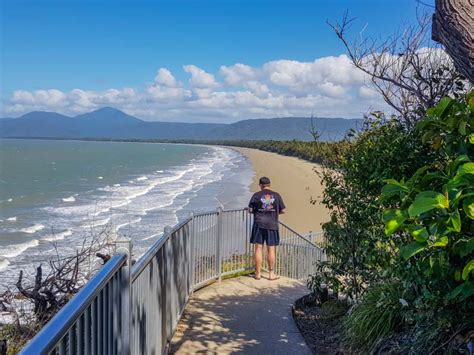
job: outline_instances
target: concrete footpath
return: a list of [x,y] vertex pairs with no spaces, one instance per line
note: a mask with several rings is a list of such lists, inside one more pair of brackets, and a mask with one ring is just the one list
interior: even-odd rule
[[214,283],[194,293],[188,304],[171,344],[171,353],[178,354],[206,353],[225,354],[233,353],[254,354],[311,354],[293,320],[291,312],[291,306],[296,299],[308,293],[306,287],[300,282],[283,277],[278,280],[272,281],[267,280],[265,273],[260,280],[255,280],[251,277],[242,276]]

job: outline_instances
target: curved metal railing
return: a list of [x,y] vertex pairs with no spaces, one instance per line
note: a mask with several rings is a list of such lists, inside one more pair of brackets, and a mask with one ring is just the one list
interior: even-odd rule
[[[61,310],[23,350],[22,354],[124,354],[153,354],[166,353],[167,347],[192,292],[221,278],[253,270],[253,248],[249,241],[253,218],[247,209],[219,210],[195,214],[173,227],[166,227],[163,234],[139,259],[130,269],[126,254],[120,254],[113,257],[105,265],[67,305]],[[315,244],[310,237],[304,237],[280,222],[281,244],[277,251],[276,272],[283,276],[298,279],[305,278],[314,271],[314,260],[324,260],[324,249]],[[131,245],[124,244],[130,260]]]
[[127,346],[122,336],[124,320],[120,311],[126,297],[121,286],[127,282],[126,262],[127,254],[117,254],[112,257],[86,284],[41,330],[28,344],[23,350],[22,354],[34,355],[41,354],[101,354],[114,354],[123,353]]

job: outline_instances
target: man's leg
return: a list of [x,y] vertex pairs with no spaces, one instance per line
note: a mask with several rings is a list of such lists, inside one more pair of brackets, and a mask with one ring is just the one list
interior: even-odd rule
[[268,257],[269,277],[270,280],[275,278],[274,267],[275,269],[275,259],[276,247],[274,246],[267,246]]
[[262,258],[262,253],[263,245],[261,244],[255,244],[255,259],[256,269],[255,276],[257,279],[261,277]]

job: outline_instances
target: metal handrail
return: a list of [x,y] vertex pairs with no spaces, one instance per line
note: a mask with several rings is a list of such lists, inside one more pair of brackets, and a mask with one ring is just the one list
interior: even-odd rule
[[308,243],[313,246],[317,248],[321,248],[309,240],[305,237],[300,234],[292,229],[292,228],[283,223],[284,222],[279,221],[279,224],[286,228],[294,234],[295,234],[295,236],[300,238]]
[[24,355],[28,355],[47,354],[55,348],[60,340],[65,336],[70,328],[74,323],[83,313],[103,288],[109,281],[120,269],[126,262],[127,258],[127,254],[116,254],[109,259],[104,265],[84,286],[40,331],[27,345],[21,352]]
[[[67,353],[89,353],[93,354],[110,353],[129,353],[133,354],[166,352],[168,344],[191,294],[196,290],[229,275],[239,273],[253,268],[253,247],[249,242],[253,215],[247,213],[248,209],[219,210],[197,213],[181,221],[173,227],[165,227],[163,235],[131,266],[131,245],[129,241],[121,241],[127,254],[116,254],[104,266],[84,287],[25,347],[21,354]],[[282,241],[276,260],[276,271],[283,276],[300,279],[315,271],[313,261],[325,258],[324,249],[280,221]],[[115,312],[119,315],[107,316],[107,312]],[[116,322],[122,324],[117,328]]]
[[157,240],[139,259],[132,267],[131,274],[131,281],[133,282],[141,273],[151,260],[162,247],[170,236],[163,233]]

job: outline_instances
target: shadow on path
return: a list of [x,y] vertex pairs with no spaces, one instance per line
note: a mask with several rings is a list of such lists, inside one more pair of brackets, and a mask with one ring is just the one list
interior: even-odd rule
[[250,277],[243,276],[212,284],[194,293],[187,306],[171,344],[171,353],[178,354],[205,353],[286,354],[311,354],[310,349],[306,345],[293,320],[291,312],[291,306],[296,299],[308,293],[303,284],[297,281],[282,277],[278,280],[268,281],[263,274],[262,280],[255,280]]

